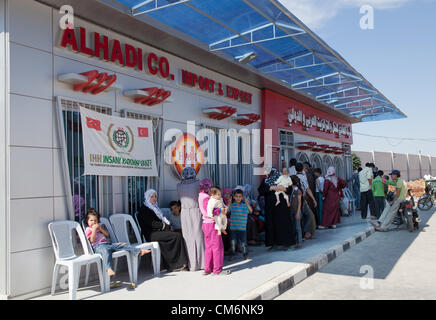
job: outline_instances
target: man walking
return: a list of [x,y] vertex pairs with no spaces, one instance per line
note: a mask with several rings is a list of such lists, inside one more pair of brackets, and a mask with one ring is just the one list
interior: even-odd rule
[[362,219],[367,219],[368,205],[371,213],[370,219],[376,219],[376,214],[375,201],[373,195],[372,190],[373,170],[375,166],[373,163],[366,163],[365,167],[359,174],[360,189],[361,207],[361,215]]
[[316,229],[316,224],[314,215],[309,206],[306,199],[310,198],[313,201],[315,209],[317,207],[317,203],[315,198],[310,189],[306,174],[304,172],[304,167],[302,163],[298,163],[294,166],[297,172],[297,176],[300,180],[301,184],[304,194],[303,193],[302,207],[301,211],[303,219],[303,230],[305,234],[303,240],[307,239],[313,236]]
[[371,220],[371,223],[375,226],[377,231],[388,231],[389,226],[390,226],[395,218],[399,208],[402,201],[406,200],[407,194],[407,185],[405,181],[401,177],[400,171],[394,170],[390,173],[393,182],[388,183],[396,186],[395,198],[389,204],[389,206],[386,206],[381,216],[377,222]]

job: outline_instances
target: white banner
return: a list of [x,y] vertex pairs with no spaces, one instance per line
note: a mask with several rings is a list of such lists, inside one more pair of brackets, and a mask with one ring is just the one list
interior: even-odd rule
[[88,175],[121,176],[157,176],[157,171],[153,139],[153,129],[151,120],[136,120],[125,118],[110,116],[92,111],[82,107],[80,108],[81,118],[85,169],[83,174]]

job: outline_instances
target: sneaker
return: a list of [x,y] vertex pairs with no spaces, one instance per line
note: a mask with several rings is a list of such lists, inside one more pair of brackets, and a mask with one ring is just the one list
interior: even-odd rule
[[245,255],[244,255],[243,259],[244,257],[244,260],[249,260],[250,259],[248,255],[249,254]]
[[227,275],[231,274],[231,271],[229,270],[223,270],[219,273],[212,273],[212,275],[216,276],[220,276]]
[[202,275],[205,276],[209,275],[212,273],[210,272],[203,272]]
[[136,283],[134,283],[132,282],[129,286],[130,289],[135,289],[137,287]]

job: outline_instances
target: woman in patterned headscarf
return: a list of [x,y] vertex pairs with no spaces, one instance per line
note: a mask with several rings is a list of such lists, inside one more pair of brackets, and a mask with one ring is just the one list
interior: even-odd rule
[[196,271],[204,268],[204,252],[205,248],[204,243],[204,237],[202,229],[202,219],[200,210],[198,204],[199,186],[200,182],[196,177],[197,173],[193,167],[185,167],[181,173],[181,177],[182,181],[177,185],[177,190],[179,198],[181,202],[181,215],[180,213],[183,238],[185,241],[189,262],[189,267],[190,271]]
[[171,271],[181,271],[186,269],[188,263],[185,248],[181,234],[173,231],[169,221],[166,219],[158,205],[157,200],[157,194],[155,190],[149,188],[144,195],[144,202],[137,216],[141,231],[146,240],[150,242],[155,241],[159,243],[164,267]]

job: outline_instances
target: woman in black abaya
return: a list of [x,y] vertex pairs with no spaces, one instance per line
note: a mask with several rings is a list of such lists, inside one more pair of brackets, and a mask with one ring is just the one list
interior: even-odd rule
[[262,181],[258,189],[259,195],[264,197],[265,203],[265,246],[270,247],[269,250],[272,250],[273,247],[277,247],[277,244],[275,240],[276,236],[275,233],[276,229],[275,212],[277,209],[275,205],[276,199],[274,192],[270,188],[275,185],[275,181],[279,178],[280,175],[276,168],[272,167],[273,168],[265,168],[265,173],[266,177]]
[[[274,249],[281,245],[286,251],[292,246],[296,245],[296,232],[294,223],[293,214],[290,207],[288,207],[287,202],[284,198],[283,194],[280,194],[280,202],[276,207],[274,203],[273,217]],[[292,190],[291,186],[284,190],[284,187],[276,186],[269,187],[273,192],[278,191],[285,191],[288,196],[291,200]]]

